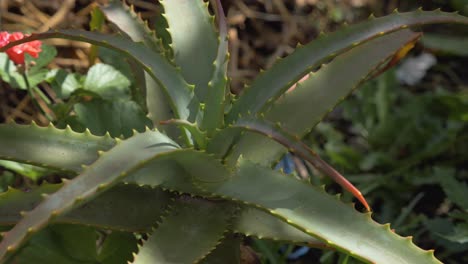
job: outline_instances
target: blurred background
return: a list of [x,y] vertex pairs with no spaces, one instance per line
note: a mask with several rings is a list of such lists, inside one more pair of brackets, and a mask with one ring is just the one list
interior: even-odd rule
[[[433,27],[414,28],[425,32],[422,40],[400,64],[386,73],[370,81],[339,106],[307,137],[307,141],[324,158],[360,188],[374,209],[374,218],[381,223],[390,222],[397,233],[405,236],[412,235],[416,244],[425,249],[436,249],[436,256],[446,263],[468,263],[468,29],[454,26]],[[322,32],[331,32],[345,24],[355,23],[366,19],[373,13],[376,17],[392,13],[397,7],[400,12],[415,10],[420,7],[427,11],[439,8],[445,11],[457,11],[468,16],[468,0],[410,0],[404,1],[388,0],[226,0],[223,3],[229,24],[231,92],[237,93],[257,75],[260,69],[270,68],[277,58],[286,56],[293,51],[297,44],[310,42]],[[42,32],[52,28],[66,28],[89,29],[91,14],[98,4],[105,4],[106,0],[0,0],[0,31]],[[360,263],[358,261],[332,251],[313,249],[248,237],[242,250],[245,263]],[[44,125],[48,123],[47,117],[35,110],[26,91],[12,88],[3,80],[0,84],[0,122],[28,123],[33,120]],[[55,39],[45,41],[58,49],[58,55],[49,68],[66,68],[71,72],[85,73],[91,65],[106,58],[106,52],[98,53],[97,60],[91,45],[81,42]],[[326,184],[330,193],[340,192],[339,188],[326,179],[313,176],[314,172],[291,154],[279,165],[292,170],[296,168],[299,174],[317,185]],[[155,0],[127,0],[151,26],[158,22],[154,19],[161,9]],[[0,186],[12,181],[22,184],[28,181],[24,171],[0,166]],[[49,83],[41,83],[40,88],[51,101],[57,100]],[[112,27],[106,24],[100,31],[112,33]],[[352,200],[345,194],[344,199]],[[3,69],[0,64],[0,76]],[[108,57],[106,62],[112,64]]]

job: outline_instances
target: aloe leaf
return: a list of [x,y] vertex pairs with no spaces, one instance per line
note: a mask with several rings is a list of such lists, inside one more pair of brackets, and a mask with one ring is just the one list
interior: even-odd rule
[[240,246],[241,242],[240,238],[231,235],[222,240],[220,244],[206,257],[198,263],[207,264],[237,264],[242,263],[241,260]]
[[213,62],[215,59],[218,45],[217,38],[213,23],[214,18],[209,15],[208,8],[208,4],[201,0],[194,1],[190,0],[161,0],[160,2],[164,8],[164,16],[168,24],[168,31],[171,36],[172,42],[170,45],[173,51],[175,63],[180,67],[182,74],[188,82],[195,85],[195,93],[198,99],[203,102],[207,92],[208,83],[213,73]]
[[[161,133],[153,131],[148,131],[144,133],[136,135],[124,141],[120,141],[116,146],[107,152],[101,152],[100,158],[89,167],[84,170],[82,174],[67,183],[58,191],[49,196],[45,197],[44,201],[31,211],[23,213],[24,218],[9,231],[3,234],[3,239],[0,244],[0,260],[5,260],[6,257],[18,249],[31,235],[44,227],[60,215],[64,214],[77,207],[113,186],[114,185],[134,170],[143,165],[145,161],[156,159],[169,153],[177,152],[178,146],[171,140]],[[129,156],[128,153],[134,153]]]
[[195,263],[201,260],[213,250],[224,236],[229,224],[234,208],[222,202],[211,202],[204,200],[187,197],[182,197],[170,212],[156,228],[147,241],[145,241],[132,263],[138,264],[143,263]]
[[304,232],[326,242],[330,246],[369,263],[407,263],[415,264],[440,263],[434,256],[433,251],[424,251],[413,244],[410,237],[403,238],[391,231],[389,225],[381,225],[373,221],[370,213],[363,214],[356,211],[352,206],[344,204],[336,198],[309,184],[278,172],[257,165],[245,160],[240,160],[238,164],[239,169],[236,176],[227,181],[218,183],[198,182],[198,186],[205,191],[209,191],[225,199],[231,199],[244,202],[262,209]]
[[468,37],[464,36],[460,36],[444,34],[428,33],[430,34],[425,34],[422,38],[422,42],[425,47],[426,48],[444,53],[461,56],[468,56],[468,49],[466,48],[468,45]]
[[133,258],[133,254],[137,249],[137,245],[138,240],[136,239],[135,235],[131,233],[114,232],[115,231],[108,235],[107,235],[103,243],[97,259],[98,263],[107,264],[113,264],[126,263]]
[[88,130],[83,133],[79,133],[72,131],[69,126],[63,130],[55,128],[51,125],[48,127],[40,127],[34,123],[30,125],[20,125],[12,123],[10,124],[0,124],[0,159],[16,161],[59,170],[63,170],[77,172],[81,170],[81,165],[87,165],[93,163],[98,157],[98,151],[106,151],[115,145],[115,140],[108,135],[100,137],[90,134]]
[[355,47],[373,39],[395,31],[418,25],[442,23],[455,23],[468,24],[468,18],[454,13],[444,13],[439,10],[433,11],[425,11],[419,10],[414,12],[402,13],[395,12],[395,14],[378,18],[373,18],[361,23],[343,28],[335,32],[324,35],[304,46],[299,47],[291,54],[285,58],[278,61],[268,70],[259,75],[249,87],[245,91],[241,97],[236,101],[227,117],[227,122],[231,123],[238,118],[239,114],[244,116],[249,113],[254,114],[261,112],[267,103],[273,101],[290,87],[308,73],[319,66],[323,63]]
[[152,50],[141,43],[136,43],[122,36],[116,35],[107,35],[90,32],[75,30],[61,30],[59,31],[50,31],[43,33],[35,34],[17,41],[11,42],[0,49],[0,52],[19,44],[39,39],[58,38],[62,38],[88,42],[92,44],[106,47],[117,51],[134,59],[161,85],[174,111],[174,115],[186,120],[194,120],[199,107],[198,100],[194,97],[193,90],[185,81],[177,69],[173,66],[161,55],[152,51]]
[[96,232],[92,228],[79,226],[70,225],[56,228],[52,227],[44,230],[39,233],[24,247],[18,252],[12,258],[8,263],[22,264],[39,263],[81,264],[96,263],[93,261],[96,257]]
[[[155,32],[149,28],[147,22],[142,20],[136,12],[132,8],[127,6],[123,1],[113,1],[108,5],[101,8],[107,19],[113,23],[129,36],[133,41],[138,42],[142,41],[147,46],[156,52],[164,54],[164,48],[160,40],[157,39]],[[149,118],[152,120],[154,125],[159,128],[159,121],[171,119],[172,115],[170,106],[165,98],[164,92],[155,80],[147,73],[145,73],[146,98],[146,102],[149,113]],[[170,134],[173,135],[175,131],[171,131]]]
[[264,121],[251,119],[245,118],[247,119],[239,119],[233,126],[264,135],[273,139],[285,147],[291,152],[296,154],[303,159],[307,161],[320,171],[331,178],[341,186],[355,196],[365,207],[370,212],[370,208],[367,202],[359,190],[338,172],[319,157],[316,153],[300,140],[288,134],[280,127],[275,127],[269,123]]
[[312,247],[322,248],[327,247],[326,243],[321,241],[286,223],[266,212],[252,207],[244,207],[233,222],[232,229],[234,232],[243,234],[247,236],[253,236],[262,239],[268,239],[272,240],[305,245]]
[[205,106],[201,128],[208,131],[208,135],[212,135],[215,129],[220,127],[223,125],[224,117],[224,113],[225,99],[228,86],[227,71],[228,58],[229,58],[228,50],[227,27],[227,21],[220,0],[215,0],[214,5],[215,13],[217,18],[219,34],[218,41],[219,42],[217,52],[216,59],[214,62],[214,70],[213,75],[208,85],[205,103]]
[[171,119],[170,120],[162,121],[159,123],[165,125],[169,124],[173,124],[184,128],[189,131],[198,147],[201,149],[205,149],[207,144],[207,137],[206,132],[200,130],[200,128],[196,125],[198,124],[191,123],[185,120],[181,120]]
[[[76,224],[90,226],[100,228],[130,232],[145,232],[150,230],[152,225],[162,214],[169,203],[172,195],[158,188],[139,187],[131,184],[126,185],[118,185],[95,199],[57,218],[53,223]],[[20,212],[32,210],[35,207],[42,201],[42,194],[51,194],[59,190],[63,184],[42,184],[42,185],[27,192],[9,188],[6,192],[0,194],[0,226],[10,226],[15,224],[21,219]]]
[[[315,73],[310,74],[308,78],[295,86],[292,90],[287,92],[269,107],[265,112],[265,118],[273,122],[278,122],[289,132],[300,137],[307,133],[328,113],[342,100],[365,81],[366,77],[377,69],[402,48],[416,40],[419,35],[408,30],[401,30],[365,43],[337,57],[329,65],[324,65]],[[238,143],[230,158],[232,163],[240,155],[260,163],[269,164],[278,160],[284,152],[282,148],[267,138],[256,135],[245,135]],[[263,146],[261,148],[254,147],[253,143]]]
[[91,131],[94,135],[103,135],[108,132],[113,137],[122,137],[126,138],[132,135],[134,130],[141,132],[152,125],[150,120],[146,116],[144,112],[136,102],[128,100],[117,100],[109,101],[97,99],[76,104],[73,107],[76,114],[76,119]]
[[161,53],[163,48],[161,42],[158,40],[154,31],[150,29],[146,21],[144,21],[138,13],[136,13],[132,6],[130,7],[126,5],[124,1],[113,0],[109,4],[105,6],[101,6],[100,8],[108,20],[119,28],[123,32],[129,36],[133,41],[138,42],[142,42],[154,51]]

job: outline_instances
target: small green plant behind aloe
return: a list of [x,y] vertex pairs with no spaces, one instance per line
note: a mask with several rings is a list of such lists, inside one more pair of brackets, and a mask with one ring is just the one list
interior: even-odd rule
[[[26,263],[40,260],[46,263],[65,263],[66,255],[92,263],[212,263],[239,262],[240,234],[310,246],[333,248],[366,262],[379,263],[439,263],[432,251],[424,251],[413,244],[410,237],[404,238],[394,233],[388,224],[382,225],[373,221],[370,212],[363,213],[309,183],[274,170],[274,166],[285,153],[292,152],[311,164],[349,191],[369,210],[369,206],[356,188],[300,140],[338,103],[363,82],[396,63],[419,38],[421,34],[410,31],[411,27],[434,23],[455,23],[468,24],[468,18],[456,14],[421,10],[375,18],[322,36],[277,62],[249,85],[239,97],[234,99],[229,92],[227,69],[228,55],[226,21],[219,1],[212,1],[215,16],[210,15],[207,3],[200,1],[166,0],[161,2],[164,12],[158,19],[158,28],[153,32],[134,10],[117,0],[102,8],[102,12],[121,32],[113,35],[73,30],[51,31],[30,36],[4,46],[1,51],[29,41],[51,38],[63,38],[83,41],[111,49],[128,58],[134,64],[135,76],[141,87],[133,99],[144,98],[142,108],[147,110],[153,125],[144,129],[144,120],[129,125],[136,129],[132,135],[94,133],[94,129],[79,133],[70,128],[42,127],[36,125],[0,124],[0,158],[53,169],[66,175],[76,175],[60,184],[44,184],[28,192],[11,189],[0,195],[0,222],[8,231],[3,233],[0,245],[1,263]],[[54,254],[42,255],[38,247],[41,243],[54,249]],[[53,246],[51,235],[66,246]]]

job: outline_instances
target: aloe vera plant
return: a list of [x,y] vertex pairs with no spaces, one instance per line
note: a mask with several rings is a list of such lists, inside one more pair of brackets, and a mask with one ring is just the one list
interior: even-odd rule
[[[368,263],[439,263],[432,250],[425,251],[413,244],[410,237],[401,237],[393,232],[388,224],[374,223],[370,212],[362,213],[340,199],[309,183],[274,170],[274,166],[285,153],[292,152],[314,166],[349,191],[370,211],[370,207],[357,189],[309,148],[301,140],[322,118],[359,85],[376,74],[392,66],[411,48],[421,35],[409,28],[425,24],[444,23],[468,24],[468,18],[452,13],[419,10],[376,18],[323,35],[284,58],[262,73],[234,101],[229,91],[227,64],[229,59],[226,22],[220,1],[212,1],[215,16],[210,15],[207,3],[202,1],[160,0],[165,12],[160,18],[163,26],[154,31],[129,7],[117,0],[101,8],[107,19],[119,29],[119,33],[111,35],[73,30],[55,30],[30,36],[4,46],[1,51],[24,42],[50,38],[62,38],[83,41],[114,50],[139,65],[143,95],[154,128],[134,132],[130,137],[91,134],[89,130],[79,134],[68,127],[9,124],[0,124],[0,158],[54,169],[73,178],[60,184],[44,184],[28,192],[10,189],[0,195],[0,225],[9,230],[3,233],[0,245],[1,263],[16,263],[32,257],[31,243],[48,226],[64,230],[68,225],[105,230],[100,252],[129,251],[134,257],[103,262],[104,257],[98,254],[92,263],[213,263],[238,262],[240,234],[318,247],[334,248]],[[58,260],[59,255],[42,256],[48,264]],[[141,245],[133,234],[145,234]],[[96,238],[91,235],[90,241],[96,252]]]

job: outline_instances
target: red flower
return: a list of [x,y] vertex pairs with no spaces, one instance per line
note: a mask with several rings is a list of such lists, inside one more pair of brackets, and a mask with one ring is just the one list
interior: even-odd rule
[[[42,42],[37,40],[21,44],[20,44],[9,49],[6,52],[9,57],[14,63],[19,64],[25,64],[25,53],[27,53],[34,58],[37,58],[40,52],[42,51],[41,48]],[[0,32],[0,47],[4,46],[11,42],[21,39],[28,36],[20,32],[15,32],[11,34],[7,32]]]

